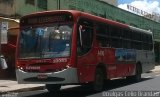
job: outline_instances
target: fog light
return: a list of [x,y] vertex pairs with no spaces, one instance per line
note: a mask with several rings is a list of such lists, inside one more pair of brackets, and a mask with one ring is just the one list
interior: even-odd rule
[[70,65],[72,64],[67,64],[66,67],[69,68],[70,68]]

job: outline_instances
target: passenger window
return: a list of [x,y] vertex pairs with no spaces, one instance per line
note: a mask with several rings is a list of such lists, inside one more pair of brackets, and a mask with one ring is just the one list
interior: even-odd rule
[[91,49],[93,40],[93,23],[91,21],[84,19],[80,19],[78,23],[77,30],[77,51],[78,55],[84,55],[85,54]]
[[101,47],[109,47],[110,45],[110,37],[108,27],[108,25],[102,24],[97,24],[96,27],[96,39],[98,43]]
[[111,47],[118,48],[122,48],[122,41],[121,36],[122,38],[122,32],[121,28],[119,28],[114,26],[110,26],[109,29],[109,31],[111,35]]

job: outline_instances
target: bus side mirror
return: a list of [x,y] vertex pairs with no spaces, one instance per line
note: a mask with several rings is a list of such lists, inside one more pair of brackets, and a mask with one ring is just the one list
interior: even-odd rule
[[8,67],[5,59],[3,55],[1,55],[0,58],[0,65],[2,69],[7,69]]

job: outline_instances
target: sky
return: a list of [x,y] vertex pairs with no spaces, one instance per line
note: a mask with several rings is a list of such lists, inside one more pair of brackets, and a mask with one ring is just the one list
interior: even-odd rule
[[154,13],[160,14],[160,0],[118,0],[118,7],[123,9],[128,10],[127,7],[127,5],[135,6],[134,7],[149,13],[151,14]]

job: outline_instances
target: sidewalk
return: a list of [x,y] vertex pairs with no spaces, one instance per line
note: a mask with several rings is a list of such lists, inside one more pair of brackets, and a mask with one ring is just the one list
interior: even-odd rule
[[[18,84],[16,80],[0,80],[0,95],[3,94],[10,92],[17,92],[30,91],[37,90],[41,90],[45,88],[43,84]],[[151,71],[156,73],[160,73],[160,66],[156,66],[155,69],[151,70]]]
[[157,73],[160,73],[160,65],[154,67],[156,68],[150,71]]
[[3,94],[10,92],[20,92],[27,91],[40,90],[44,89],[44,85],[42,84],[18,84],[16,80],[15,81],[13,80],[0,80],[0,95]]

